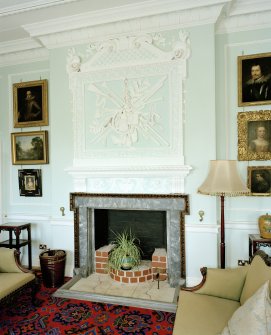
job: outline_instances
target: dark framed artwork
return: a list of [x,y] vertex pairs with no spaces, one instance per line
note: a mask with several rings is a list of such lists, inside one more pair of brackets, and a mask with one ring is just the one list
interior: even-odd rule
[[28,132],[12,133],[11,136],[12,158],[12,163],[16,165],[20,165],[27,164],[29,165],[34,164],[46,164],[49,162],[48,155],[48,131],[34,131],[32,132]]
[[271,160],[271,111],[269,110],[262,111],[248,112],[238,112],[238,160],[246,160],[248,161],[253,160]]
[[250,166],[252,167],[248,167],[248,180],[247,185],[251,192],[251,195],[262,196],[270,196],[271,194],[271,166]]
[[13,109],[14,127],[17,128],[27,127],[48,126],[48,84],[47,80],[39,80],[37,81],[22,82],[13,84]]
[[18,170],[19,188],[20,196],[41,197],[42,195],[42,187],[41,170],[39,169],[20,169],[22,170]]
[[257,54],[242,56],[238,56],[238,106],[262,105],[267,104],[271,104],[271,53],[263,53],[261,54]]

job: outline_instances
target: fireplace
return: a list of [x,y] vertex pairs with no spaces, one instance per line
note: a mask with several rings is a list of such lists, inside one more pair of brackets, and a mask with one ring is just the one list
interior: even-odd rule
[[103,194],[81,193],[70,193],[70,200],[71,209],[74,213],[75,273],[86,277],[95,271],[95,251],[104,245],[108,244],[112,236],[112,231],[118,231],[124,228],[135,229],[144,250],[144,259],[150,259],[155,248],[161,248],[166,249],[167,265],[167,277],[171,287],[176,287],[180,284],[180,280],[185,278],[185,243],[184,218],[189,212],[188,196],[183,194],[167,194],[163,195],[155,194]]

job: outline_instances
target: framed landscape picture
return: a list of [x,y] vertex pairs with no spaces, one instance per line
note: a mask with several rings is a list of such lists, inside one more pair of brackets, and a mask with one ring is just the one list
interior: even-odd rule
[[248,112],[238,112],[238,160],[246,160],[248,161],[253,160],[271,160],[271,110],[263,110],[262,111]]
[[248,167],[248,184],[247,182],[248,187],[251,191],[251,195],[266,196],[270,196],[271,194],[271,166],[251,166],[253,167]]
[[41,174],[41,170],[39,169],[21,169],[23,170],[18,170],[19,188],[20,196],[29,196],[34,197],[38,196],[38,197],[42,196],[42,189]]
[[36,164],[48,164],[48,131],[34,131],[32,132],[28,132],[12,133],[11,136],[12,158],[12,163],[16,165],[20,165],[29,164],[27,165]]
[[14,127],[17,128],[27,127],[48,126],[48,84],[47,80],[39,80],[37,81],[22,82],[13,84],[13,105]]
[[263,53],[261,54],[257,54],[241,56],[238,57],[238,106],[261,105],[267,104],[271,104],[271,53]]

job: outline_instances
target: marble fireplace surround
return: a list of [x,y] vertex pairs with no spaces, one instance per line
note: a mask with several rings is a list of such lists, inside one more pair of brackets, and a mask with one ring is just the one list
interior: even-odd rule
[[[142,210],[166,211],[167,258],[167,267],[168,281],[171,287],[178,287],[185,279],[186,274],[185,263],[185,215],[189,214],[189,202],[188,195],[184,194],[106,194],[81,193],[70,193],[70,206],[72,211],[74,211],[74,272],[76,277],[83,278],[87,277],[95,271],[95,259],[94,236],[95,217],[94,213],[95,209]],[[62,296],[71,297],[71,294],[65,294],[65,286],[59,289],[58,296]]]

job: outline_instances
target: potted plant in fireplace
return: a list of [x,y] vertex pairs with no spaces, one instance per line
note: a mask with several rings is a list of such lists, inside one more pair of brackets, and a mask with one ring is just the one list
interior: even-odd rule
[[139,241],[131,231],[130,232],[124,231],[124,232],[115,234],[116,237],[112,244],[114,244],[114,248],[109,255],[109,267],[110,267],[116,270],[129,270],[136,266],[140,265],[141,259],[141,249],[139,246]]

